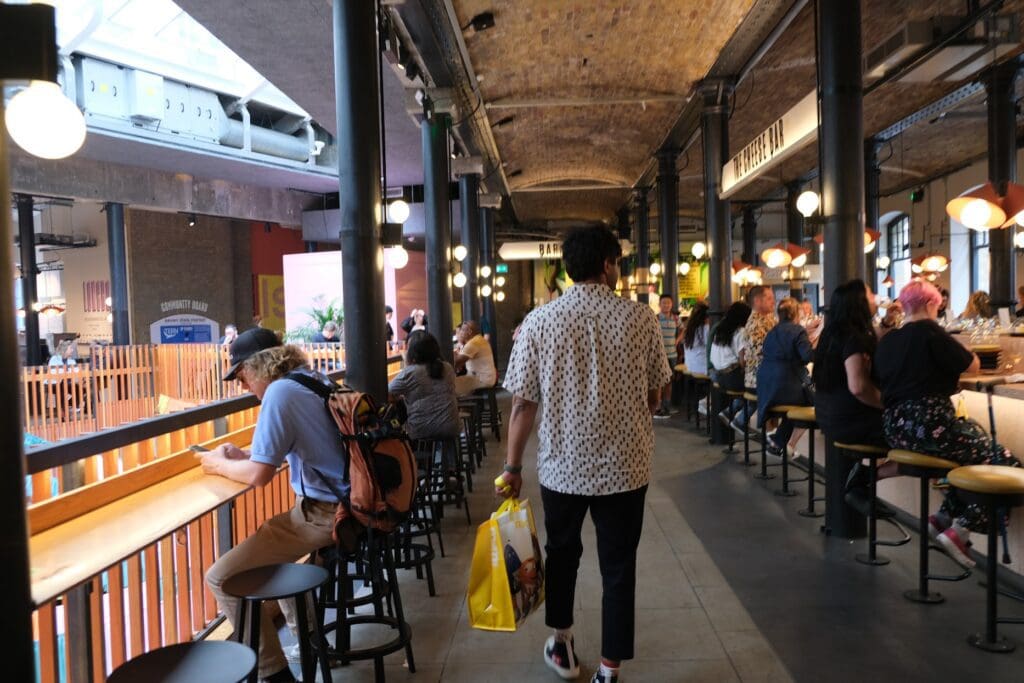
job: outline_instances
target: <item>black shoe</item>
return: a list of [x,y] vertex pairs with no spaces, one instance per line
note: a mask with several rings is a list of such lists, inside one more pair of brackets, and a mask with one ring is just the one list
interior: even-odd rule
[[869,470],[861,463],[857,462],[851,470],[845,483],[844,492],[849,493],[856,491],[862,494],[866,499],[870,482]]
[[557,641],[554,636],[550,636],[546,641],[543,652],[545,663],[562,678],[568,680],[577,678],[580,672],[579,663],[574,651],[574,638],[567,641]]
[[287,666],[284,669],[270,676],[263,679],[264,683],[295,683],[296,679],[291,671]]

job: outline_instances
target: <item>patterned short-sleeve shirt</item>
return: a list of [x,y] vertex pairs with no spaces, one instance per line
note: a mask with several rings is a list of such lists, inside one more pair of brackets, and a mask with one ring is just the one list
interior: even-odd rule
[[764,340],[768,333],[778,323],[775,314],[760,314],[754,311],[750,316],[745,326],[743,344],[745,371],[745,386],[749,388],[757,388],[757,372],[763,359],[763,348]]
[[648,392],[662,387],[672,378],[657,318],[648,307],[616,296],[605,284],[575,284],[559,299],[532,312],[524,321],[512,351],[504,387],[514,395],[540,404],[538,466],[540,483],[545,487],[562,493],[582,495],[606,495],[636,489],[649,483],[654,443],[652,420],[647,401]]

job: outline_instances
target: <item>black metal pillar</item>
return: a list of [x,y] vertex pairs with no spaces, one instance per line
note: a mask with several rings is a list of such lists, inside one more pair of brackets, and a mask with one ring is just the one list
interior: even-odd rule
[[639,187],[636,192],[636,250],[635,285],[638,303],[649,303],[649,276],[650,256],[648,187]]
[[[1017,60],[1010,60],[989,70],[986,75],[985,82],[987,94],[988,128],[988,167],[989,179],[1002,195],[1007,182],[1016,182],[1016,102],[1015,83],[1019,70]],[[1013,244],[1013,230],[991,230],[989,234],[990,277],[989,292],[994,308],[1009,307],[1012,313],[1015,307],[1016,261]]]
[[711,315],[721,316],[732,302],[731,267],[731,222],[729,201],[719,198],[722,168],[728,157],[728,102],[733,90],[733,83],[725,81],[706,81],[701,84],[700,93],[703,99],[701,122],[704,153],[704,192],[705,218],[709,242],[708,246],[709,268],[709,291],[708,302]]
[[[865,140],[864,147],[865,171],[865,218],[866,226],[880,231],[880,184],[881,172],[878,154],[881,144],[873,138]],[[879,254],[879,247],[876,243],[875,248],[869,253],[865,255],[865,280],[873,291],[877,289],[876,260]]]
[[[479,243],[480,267],[487,266],[494,272],[496,263],[495,252],[496,247],[494,233],[493,208],[480,207],[479,211],[480,245]],[[493,293],[491,297],[481,297],[482,315],[489,321],[492,331],[489,339],[494,359],[498,359],[498,346],[497,342],[498,332],[497,321]]]
[[30,366],[40,365],[44,362],[40,348],[40,333],[38,312],[34,309],[37,302],[37,269],[34,222],[33,215],[34,201],[31,195],[17,194],[16,199],[18,215],[20,250],[22,299],[24,312],[25,342],[25,365]]
[[742,235],[743,247],[742,260],[746,263],[752,266],[756,266],[759,259],[756,246],[756,233],[757,223],[755,209],[751,206],[746,206],[743,208],[742,221]]
[[[796,202],[802,190],[802,183],[798,182],[787,183],[786,220],[786,238],[788,243],[803,247],[804,222],[803,217],[796,208]],[[790,296],[800,301],[803,301],[803,288],[800,280],[792,279],[790,283]]]
[[[10,680],[27,681],[35,680],[32,629],[32,605],[29,560],[28,535],[25,507],[25,466],[23,446],[20,386],[19,352],[16,333],[13,282],[10,278],[0,278],[0,404],[9,407],[0,412],[0,558],[0,585],[4,586],[5,598],[4,618],[0,620],[0,641],[5,644],[5,669]],[[0,210],[0,263],[9,264],[13,262],[11,246],[13,242],[10,210]],[[7,136],[0,133],[0,197],[9,197],[8,162],[6,148]],[[4,113],[4,101],[0,96],[0,120]]]
[[380,238],[383,208],[381,191],[380,136],[377,17],[374,3],[339,1],[333,4],[335,93],[337,120],[340,220],[346,365],[346,383],[382,402],[387,396],[387,351],[385,338],[383,260]]
[[[459,195],[461,214],[462,245],[467,249],[467,255],[462,264],[462,272],[466,274],[468,280],[462,291],[462,320],[480,321],[481,311],[479,291],[480,231],[480,212],[478,192],[479,188],[479,174],[465,174],[459,177]],[[495,321],[491,318],[489,322],[493,325]]]
[[126,242],[126,235],[124,205],[120,203],[107,202],[105,208],[107,223],[108,253],[109,257],[111,304],[110,309],[112,320],[112,340],[115,345],[130,345],[130,324],[128,308],[128,296]]
[[435,113],[432,117],[423,121],[421,125],[424,170],[425,244],[428,312],[428,328],[440,344],[443,359],[453,362],[453,347],[451,341],[453,326],[450,262],[451,243],[448,138],[452,119],[447,114]]
[[[864,212],[865,190],[863,140],[862,47],[861,0],[817,0],[816,5],[818,34],[817,45],[819,117],[819,155],[821,175],[821,214],[824,220],[824,300],[828,301],[836,286],[864,275]],[[844,502],[844,483],[852,466],[852,459],[842,458],[830,444],[826,451],[826,529],[833,535],[846,538],[863,536],[864,518]]]
[[659,150],[657,155],[659,166],[657,181],[660,241],[661,245],[662,284],[661,294],[671,296],[675,304],[678,305],[679,284],[678,279],[679,248],[678,227],[678,189],[679,179],[676,162],[680,150],[673,148]]

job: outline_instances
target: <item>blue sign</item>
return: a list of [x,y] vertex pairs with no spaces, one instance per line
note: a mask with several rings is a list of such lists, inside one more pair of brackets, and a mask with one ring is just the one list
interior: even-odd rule
[[170,344],[177,343],[209,343],[213,340],[212,329],[210,325],[160,325],[160,343]]

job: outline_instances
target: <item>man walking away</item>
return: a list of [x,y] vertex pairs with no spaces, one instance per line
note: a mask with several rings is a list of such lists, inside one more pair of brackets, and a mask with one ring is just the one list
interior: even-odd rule
[[513,348],[505,385],[513,396],[506,461],[502,477],[509,489],[496,491],[502,495],[519,495],[524,448],[540,409],[538,467],[546,529],[546,624],[555,630],[542,650],[545,661],[561,678],[571,679],[580,675],[572,633],[576,580],[582,549],[581,528],[588,509],[595,526],[603,585],[601,663],[591,683],[617,683],[621,661],[634,657],[636,551],[640,538],[654,442],[651,416],[671,375],[658,322],[649,307],[616,296],[613,289],[619,278],[620,244],[604,226],[574,230],[565,240],[561,251],[567,272],[575,283],[563,296],[527,315]]
[[[674,368],[677,363],[677,345],[681,336],[678,316],[675,311],[675,305],[672,295],[665,294],[660,297],[658,319],[664,346],[670,368]],[[653,416],[657,418],[669,418],[671,413],[671,382],[663,388],[661,404]]]

